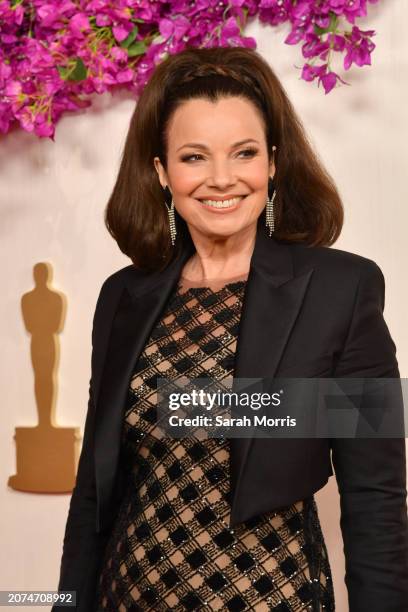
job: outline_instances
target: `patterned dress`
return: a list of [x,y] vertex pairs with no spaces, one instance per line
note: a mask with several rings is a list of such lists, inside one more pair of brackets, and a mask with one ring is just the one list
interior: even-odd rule
[[331,571],[314,496],[277,511],[268,512],[229,529],[229,454],[228,439],[215,437],[199,440],[195,437],[176,438],[165,435],[155,424],[157,412],[157,377],[172,379],[180,377],[196,378],[209,377],[219,380],[232,376],[241,308],[247,280],[247,274],[219,282],[208,280],[205,287],[182,276],[135,366],[131,379],[123,423],[121,462],[128,475],[128,484],[105,551],[97,588],[96,611],[116,611],[184,612],[194,610],[297,612],[303,610],[330,612],[335,610]]

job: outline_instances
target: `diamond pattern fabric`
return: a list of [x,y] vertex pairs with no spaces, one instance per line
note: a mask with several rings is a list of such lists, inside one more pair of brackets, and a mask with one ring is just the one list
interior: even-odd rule
[[120,612],[124,611],[183,612],[195,610],[296,612],[307,610],[330,612],[335,609],[331,570],[314,497],[299,501],[290,506],[263,514],[230,529],[229,444],[226,438],[170,438],[157,425],[157,378],[214,378],[220,381],[233,375],[240,316],[247,280],[247,274],[222,281],[208,281],[205,286],[181,277],[134,368],[130,383],[122,430],[121,469],[126,470],[128,484],[105,551],[98,583],[96,611]]

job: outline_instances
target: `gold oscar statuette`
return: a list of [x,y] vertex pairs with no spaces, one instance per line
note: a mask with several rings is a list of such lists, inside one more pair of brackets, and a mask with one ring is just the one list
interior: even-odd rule
[[21,303],[22,314],[26,330],[31,335],[31,359],[34,375],[34,390],[38,416],[38,425],[29,427],[16,427],[15,432],[17,473],[9,478],[7,485],[16,490],[37,493],[71,493],[74,486],[79,453],[80,428],[60,427],[55,424],[55,412],[57,393],[57,373],[60,353],[58,336],[64,327],[66,311],[66,298],[64,294],[51,288],[52,266],[48,263],[40,262],[33,267],[35,288],[22,296]]

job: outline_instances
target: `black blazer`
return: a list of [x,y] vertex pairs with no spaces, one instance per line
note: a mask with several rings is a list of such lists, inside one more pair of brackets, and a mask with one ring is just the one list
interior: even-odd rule
[[[395,346],[383,317],[384,299],[384,277],[376,262],[335,248],[315,247],[279,241],[268,235],[259,221],[242,310],[235,360],[234,377],[399,377]],[[334,469],[341,499],[341,525],[346,563],[345,580],[348,592],[350,612],[406,612],[408,608],[408,541],[405,438],[373,439],[301,439],[231,438],[230,445],[231,526],[262,513],[293,503],[312,494],[324,486]],[[188,247],[162,272],[145,274],[130,265],[109,276],[103,284],[96,304],[92,334],[92,364],[88,406],[82,449],[65,531],[58,589],[77,591],[77,610],[88,612],[93,610],[100,564],[124,488],[124,476],[119,469],[120,437],[124,406],[132,371],[149,335],[180,275],[183,265],[192,254],[194,247]]]

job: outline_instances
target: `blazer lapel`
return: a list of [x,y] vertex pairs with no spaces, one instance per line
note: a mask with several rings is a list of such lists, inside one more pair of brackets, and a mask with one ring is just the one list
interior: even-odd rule
[[141,277],[136,270],[130,269],[114,315],[102,374],[99,386],[95,393],[96,414],[94,440],[94,453],[97,499],[97,528],[98,532],[108,524],[110,505],[113,501],[112,496],[119,459],[123,411],[126,400],[132,372],[156,321],[160,315],[170,294],[178,280],[184,264],[191,255],[191,249],[185,249],[177,260],[173,261],[163,272]]
[[[96,411],[94,444],[97,499],[98,506],[97,531],[103,529],[110,521],[110,507],[113,502],[113,490],[119,459],[123,411],[133,369],[153,328],[178,280],[184,265],[194,251],[189,245],[164,271],[141,277],[137,270],[130,270],[120,297],[113,321],[100,384],[96,392],[95,407]],[[298,277],[294,277],[293,263],[289,244],[281,243],[267,235],[264,227],[259,221],[242,309],[235,359],[234,378],[271,378],[275,375],[303,300],[313,269]],[[231,509],[231,521],[233,518],[241,486],[245,475],[245,465],[254,438],[231,438],[230,443]]]
[[[234,378],[273,378],[276,374],[290,335],[304,300],[305,294],[313,272],[313,268],[295,278],[290,244],[280,243],[267,235],[263,227],[258,227],[257,238],[251,261],[250,271],[243,303],[235,359]],[[230,438],[230,464],[231,510],[230,523],[235,523],[240,492],[243,487],[248,456],[256,437],[238,438]]]

